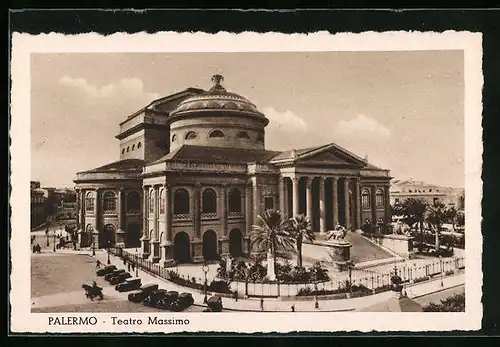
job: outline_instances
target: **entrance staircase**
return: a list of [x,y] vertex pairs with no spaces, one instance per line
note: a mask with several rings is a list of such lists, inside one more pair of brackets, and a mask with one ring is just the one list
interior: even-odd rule
[[385,250],[377,245],[376,245],[364,237],[355,232],[347,232],[345,239],[353,245],[351,249],[351,260],[353,260],[355,264],[374,261],[391,258],[395,257],[394,255]]

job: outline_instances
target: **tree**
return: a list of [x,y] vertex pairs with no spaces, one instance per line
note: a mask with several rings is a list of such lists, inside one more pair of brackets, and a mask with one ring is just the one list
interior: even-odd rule
[[449,214],[449,211],[444,204],[437,200],[433,204],[428,206],[427,211],[427,216],[426,218],[430,225],[433,227],[435,236],[435,246],[436,252],[440,252],[440,244],[439,239],[440,235],[441,227],[443,223],[447,218]]
[[287,224],[286,229],[295,240],[295,244],[297,253],[297,266],[302,267],[302,246],[303,242],[311,242],[315,240],[315,236],[311,226],[311,222],[309,218],[302,214],[301,214],[290,219]]
[[447,216],[446,214],[447,222],[448,222],[452,224],[453,231],[455,231],[456,220],[458,213],[458,211],[454,208],[456,207],[452,207],[448,209],[447,210]]
[[417,223],[417,230],[419,231],[420,239],[419,246],[421,251],[423,240],[423,224],[425,219],[426,213],[428,206],[427,202],[421,199],[409,198],[404,200],[401,206],[405,221],[410,227],[416,223]]
[[274,267],[276,268],[276,256],[278,251],[289,251],[294,249],[294,239],[286,229],[286,226],[282,219],[281,212],[274,209],[267,209],[262,215],[258,215],[259,225],[252,225],[252,231],[250,234],[250,238],[252,245],[254,245],[259,249],[267,249],[273,256]]

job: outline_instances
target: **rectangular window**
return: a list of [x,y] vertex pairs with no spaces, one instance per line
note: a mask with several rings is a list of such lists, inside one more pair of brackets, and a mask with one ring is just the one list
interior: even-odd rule
[[85,210],[90,212],[94,211],[94,198],[86,198],[85,205],[86,205],[86,209]]
[[366,194],[363,194],[362,197],[362,207],[365,208],[369,208],[370,206],[370,196]]
[[274,198],[272,197],[265,197],[264,201],[265,209],[266,210],[270,209],[274,209]]

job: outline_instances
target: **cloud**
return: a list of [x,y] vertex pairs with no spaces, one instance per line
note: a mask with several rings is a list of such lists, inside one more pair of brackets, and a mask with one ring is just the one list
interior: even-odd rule
[[124,78],[114,83],[99,87],[89,84],[87,80],[83,78],[75,78],[65,75],[59,79],[59,84],[64,87],[68,87],[76,89],[78,91],[85,93],[87,96],[97,98],[112,98],[118,95],[137,95],[151,100],[151,101],[160,97],[160,95],[156,93],[152,93],[144,91],[144,84],[139,78]]
[[361,114],[350,120],[342,120],[337,123],[335,129],[335,133],[339,136],[357,136],[365,138],[386,138],[390,137],[390,132],[388,128],[379,123],[374,119],[365,116]]
[[306,131],[308,127],[306,122],[300,117],[294,114],[292,111],[288,110],[281,112],[272,107],[265,107],[261,110],[267,117],[270,121],[270,126],[277,128],[281,131]]

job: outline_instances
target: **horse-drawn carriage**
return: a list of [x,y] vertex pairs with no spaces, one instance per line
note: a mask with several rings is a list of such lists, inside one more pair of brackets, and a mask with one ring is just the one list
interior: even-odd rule
[[83,284],[82,287],[85,291],[85,296],[91,300],[92,300],[93,302],[94,298],[98,298],[99,300],[103,300],[103,292],[102,294],[103,288],[98,286],[97,285],[94,281],[94,285]]

